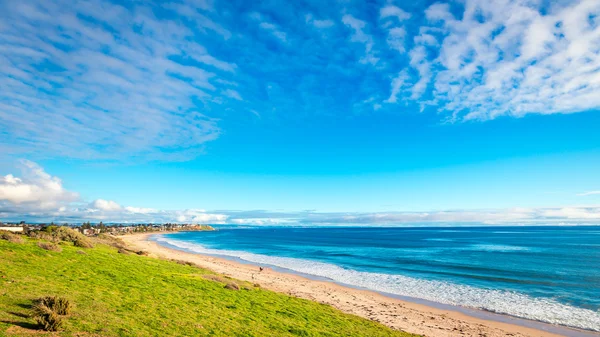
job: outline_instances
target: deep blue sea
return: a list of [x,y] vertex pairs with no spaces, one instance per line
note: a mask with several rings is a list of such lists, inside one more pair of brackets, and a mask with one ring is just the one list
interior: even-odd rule
[[551,323],[592,330],[600,331],[600,227],[594,226],[566,227],[446,227],[426,228],[338,227],[263,227],[245,228],[222,226],[213,232],[184,232],[159,236],[156,240],[162,244],[193,252],[231,257],[258,264],[274,266],[329,279],[341,283],[387,293],[473,308]]

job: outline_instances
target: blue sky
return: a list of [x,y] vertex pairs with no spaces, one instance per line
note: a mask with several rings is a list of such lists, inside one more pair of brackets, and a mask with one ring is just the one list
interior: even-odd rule
[[0,220],[67,221],[91,220],[261,223],[329,223],[390,224],[476,222],[493,223],[600,223],[600,4],[592,0],[554,1],[479,0],[395,2],[391,1],[283,2],[207,1],[54,1],[0,2]]

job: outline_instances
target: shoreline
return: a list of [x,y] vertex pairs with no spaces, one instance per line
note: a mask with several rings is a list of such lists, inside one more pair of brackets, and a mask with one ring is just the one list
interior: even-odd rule
[[379,322],[392,328],[426,336],[485,336],[490,337],[511,335],[520,337],[533,336],[540,337],[563,336],[579,337],[588,336],[600,336],[596,333],[564,327],[474,309],[458,307],[409,298],[405,298],[391,294],[384,294],[366,289],[362,289],[337,283],[333,281],[314,278],[278,268],[266,268],[260,273],[257,265],[214,256],[187,252],[160,245],[148,238],[162,233],[142,233],[121,236],[117,237],[136,250],[143,250],[155,257],[187,261],[217,273],[241,280],[259,284],[263,288],[301,298],[324,303],[344,312]]

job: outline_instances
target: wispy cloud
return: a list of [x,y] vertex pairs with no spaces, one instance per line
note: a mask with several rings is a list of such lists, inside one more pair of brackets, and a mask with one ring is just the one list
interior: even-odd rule
[[[409,19],[411,15],[400,8],[392,5],[388,5],[380,9],[380,19],[382,23],[383,30],[387,30],[387,43],[390,48],[402,53],[406,52],[405,39],[407,35],[407,32],[403,25],[404,21]],[[389,20],[394,19],[396,20]]]
[[397,20],[401,22],[407,20],[411,18],[411,14],[396,6],[392,5],[386,5],[386,6],[380,9],[380,17],[383,18],[396,18]]
[[590,191],[577,194],[579,196],[585,196],[596,195],[600,195],[600,190],[598,191]]
[[[260,111],[262,120],[336,114],[352,116],[356,110],[381,113],[400,110],[395,106],[437,110],[442,121],[490,120],[497,117],[581,112],[600,108],[600,11],[597,0],[558,1],[480,0],[451,1],[422,8],[400,4],[351,1],[295,5],[284,11],[273,3],[262,3],[249,10],[239,2],[188,1],[142,2],[35,0],[3,3],[0,20],[0,149],[2,153],[99,160],[188,160],[202,154],[206,143],[218,138],[230,110],[238,108]],[[367,105],[360,103],[375,98]]]
[[[155,15],[151,7],[137,6],[132,9],[104,1],[79,2],[35,1],[24,3],[10,2],[3,5],[0,39],[0,127],[4,140],[12,142],[16,153],[24,149],[86,159],[119,159],[123,157],[146,159],[183,159],[197,156],[202,150],[203,144],[218,137],[220,132],[216,120],[205,115],[195,102],[203,102],[208,105],[220,98],[230,99],[233,95],[226,89],[220,95],[218,79],[229,79],[236,70],[236,64],[221,60],[209,53],[199,41],[206,32]],[[198,15],[201,7],[188,9]],[[198,21],[210,25],[208,18]]]
[[350,14],[347,14],[342,17],[342,22],[352,30],[351,41],[363,44],[365,52],[363,57],[359,60],[363,63],[375,64],[380,60],[375,55],[373,48],[374,44],[374,40],[372,36],[365,31],[367,24],[366,22],[358,19]]
[[305,18],[306,23],[311,25],[319,29],[324,29],[332,27],[335,23],[331,20],[327,19],[321,20],[313,18],[315,17],[311,14],[307,14],[306,13]]
[[278,39],[282,42],[287,42],[287,34],[277,25],[273,23],[268,21],[263,15],[257,12],[250,13],[251,18],[255,20],[258,24],[260,28],[269,33],[273,36]]

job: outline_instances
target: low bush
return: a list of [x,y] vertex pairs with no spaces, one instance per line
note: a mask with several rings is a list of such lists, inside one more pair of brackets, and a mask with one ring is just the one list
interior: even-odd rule
[[62,327],[63,323],[63,318],[55,313],[42,308],[38,309],[36,307],[35,311],[34,318],[39,325],[40,325],[43,330],[48,331],[58,331]]
[[181,260],[171,260],[179,264],[184,265],[190,266],[194,266],[196,265],[192,262]]
[[214,274],[204,274],[206,275],[202,275],[202,277],[208,280],[214,281],[216,282],[225,283],[227,282],[222,276]]
[[1,239],[14,243],[16,243],[20,244],[24,242],[23,238],[19,235],[11,233],[7,231],[0,231],[0,239]]
[[29,231],[27,234],[28,236],[32,238],[44,240],[53,242],[57,242],[60,240],[58,240],[50,234],[46,232],[40,231]]
[[42,328],[47,331],[57,331],[62,327],[65,317],[71,313],[72,306],[69,300],[64,298],[51,296],[45,296],[34,301],[33,312],[33,317]]
[[38,246],[43,249],[50,251],[61,252],[62,250],[62,248],[56,244],[55,243],[45,242],[38,242]]
[[96,237],[94,239],[96,242],[114,247],[118,249],[126,249],[126,244],[120,239],[107,234],[101,233],[103,234],[100,234]]
[[44,230],[36,231],[31,231],[27,234],[33,238],[44,240],[56,243],[64,242],[68,242],[72,243],[76,246],[82,248],[93,248],[93,243],[89,238],[77,231],[67,227],[59,226],[47,226]]
[[76,246],[82,248],[93,248],[93,244],[91,240],[87,237],[81,233],[77,231],[67,227],[58,227],[51,232],[54,237],[61,241],[72,242]]
[[90,239],[89,239],[85,237],[81,238],[78,238],[73,242],[76,247],[85,248],[93,248],[94,246]]
[[226,290],[227,289],[232,290],[240,290],[240,286],[236,283],[230,282],[225,285]]
[[52,296],[46,296],[41,298],[40,298],[35,301],[35,305],[44,307],[48,308],[57,314],[63,316],[71,314],[72,306],[68,299],[62,297]]

